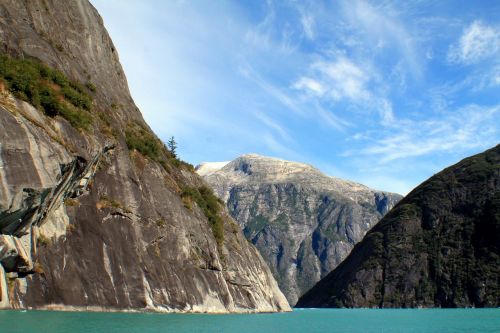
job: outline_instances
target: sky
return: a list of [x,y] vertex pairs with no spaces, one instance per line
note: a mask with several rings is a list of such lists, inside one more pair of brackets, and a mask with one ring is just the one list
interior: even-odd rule
[[424,180],[461,159],[494,146],[500,142],[500,1],[494,1],[342,1],[308,1],[288,0],[246,1],[200,0],[184,1],[90,0],[100,13],[117,49],[134,99],[149,125],[163,141],[174,135],[178,145],[178,156],[192,164],[231,160],[243,154],[253,153],[312,164],[328,175],[352,180],[377,189],[405,194]]

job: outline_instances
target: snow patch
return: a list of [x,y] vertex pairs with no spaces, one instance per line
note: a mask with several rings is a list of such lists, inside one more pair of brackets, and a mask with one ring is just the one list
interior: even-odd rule
[[224,161],[222,162],[204,162],[198,165],[195,169],[197,173],[201,176],[204,176],[208,174],[212,173],[221,169],[231,161]]

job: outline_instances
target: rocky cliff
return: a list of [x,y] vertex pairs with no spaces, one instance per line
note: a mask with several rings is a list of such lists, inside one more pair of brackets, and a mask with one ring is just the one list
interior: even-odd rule
[[483,153],[467,158],[432,177],[420,185],[406,197],[367,234],[362,242],[358,243],[346,260],[300,299],[298,307],[500,307],[500,145]]
[[226,204],[232,217],[238,222],[245,235],[258,249],[270,267],[281,289],[291,304],[295,304],[299,297],[333,269],[347,256],[355,244],[362,239],[365,234],[402,197],[396,194],[376,191],[356,183],[327,176],[309,165],[256,155],[244,155],[230,162],[222,163],[205,163],[197,167],[197,171],[215,190],[217,194]]
[[96,310],[126,310],[224,312],[287,311],[289,306],[262,258],[254,247],[247,242],[237,226],[190,166],[177,159],[151,132],[129,94],[126,80],[115,49],[97,12],[87,0],[0,0],[0,182],[0,308],[18,308]]

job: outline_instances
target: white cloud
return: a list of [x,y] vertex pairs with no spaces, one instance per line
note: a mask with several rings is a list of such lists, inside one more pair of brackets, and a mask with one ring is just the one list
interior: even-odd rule
[[296,43],[293,29],[291,27],[289,24],[285,24],[281,32],[281,40],[279,45],[281,52],[288,55],[292,53],[296,50],[298,44]]
[[[357,105],[368,110],[374,109],[379,114],[382,125],[387,125],[393,122],[395,118],[391,102],[386,98],[375,92],[370,86],[374,85],[378,80],[372,72],[357,64],[343,56],[339,56],[334,59],[329,61],[323,60],[317,61],[311,65],[311,71],[308,76],[301,76],[292,86],[292,88],[304,92],[308,97],[320,100],[326,100],[335,103],[345,101],[353,105]],[[329,119],[331,116],[323,110],[319,113],[322,117],[327,116]]]
[[465,29],[459,40],[458,44],[451,46],[448,53],[448,60],[454,63],[472,64],[497,54],[500,50],[500,30],[496,27],[485,25],[479,21],[475,21]]
[[461,83],[463,87],[469,86],[472,91],[475,92],[480,91],[500,85],[500,65],[496,65],[498,66],[490,67],[486,68],[486,70],[483,70],[476,74],[476,73],[469,76]]
[[378,108],[381,117],[384,124],[389,125],[387,124],[392,124],[395,120],[395,119],[393,111],[392,104],[391,102],[385,99],[380,99],[379,101],[380,105]]
[[302,14],[300,19],[305,36],[310,40],[313,40],[315,37],[315,21],[313,16],[309,14]]
[[500,85],[500,65],[498,65],[492,68],[488,68],[487,72],[483,74],[480,80],[482,85],[480,88],[489,87],[494,87]]
[[333,62],[317,62],[312,66],[321,73],[326,80],[330,89],[329,93],[334,100],[339,100],[345,98],[353,100],[366,100],[370,98],[370,93],[367,88],[366,85],[370,78],[369,74],[347,59],[342,57]]
[[[330,112],[326,111],[322,108],[313,100],[305,103],[292,94],[289,94],[273,85],[260,76],[252,67],[247,64],[244,66],[240,67],[239,71],[244,77],[254,82],[265,92],[297,115],[306,118],[308,117],[317,120],[319,119],[331,127],[337,130],[341,130],[345,127],[350,125],[348,122],[341,119]],[[308,89],[312,91],[316,90],[317,94],[322,89],[320,83],[313,80],[309,80],[305,79],[299,84],[297,89]]]
[[485,147],[497,143],[499,134],[495,122],[500,112],[500,104],[489,108],[476,105],[470,105],[449,113],[443,118],[420,121],[408,120],[399,121],[387,131],[370,135],[369,143],[366,147],[356,151],[348,151],[343,155],[348,156],[358,154],[376,156],[381,164],[385,164],[396,160],[442,152],[450,153],[467,149]]
[[325,90],[325,89],[321,83],[311,78],[307,77],[303,77],[293,84],[293,88],[300,90],[303,90],[312,92],[312,93],[320,96],[324,94]]
[[495,66],[481,66],[473,71],[469,71],[463,78],[462,80],[454,81],[449,81],[439,86],[430,88],[428,90],[429,96],[431,97],[432,109],[438,112],[446,111],[451,106],[459,100],[465,94],[474,94],[480,92],[496,91],[497,88],[500,84],[500,64]]
[[305,76],[298,79],[293,85],[294,89],[303,90],[313,93],[320,97],[326,94],[330,98],[335,101],[339,101],[343,99],[349,99],[355,101],[365,101],[369,99],[371,95],[366,86],[370,78],[369,74],[352,62],[344,57],[339,57],[332,61],[319,61],[312,64],[311,68],[316,78]]

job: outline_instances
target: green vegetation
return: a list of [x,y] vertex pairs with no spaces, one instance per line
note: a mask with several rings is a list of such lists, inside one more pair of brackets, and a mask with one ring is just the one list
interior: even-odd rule
[[264,216],[260,214],[254,217],[248,222],[243,231],[246,237],[248,238],[252,238],[266,227],[269,223],[268,219]]
[[271,224],[281,230],[287,230],[290,218],[288,217],[286,213],[282,213],[278,215],[277,218],[271,221]]
[[16,97],[28,102],[46,114],[47,116],[54,117],[58,115],[68,120],[73,127],[88,130],[92,123],[92,118],[89,112],[92,105],[92,98],[85,92],[85,88],[77,82],[70,81],[62,72],[51,68],[35,59],[19,59],[10,57],[5,54],[0,54],[0,79]]
[[207,218],[211,226],[213,234],[219,246],[223,245],[224,237],[223,220],[220,215],[222,204],[219,198],[214,195],[211,189],[206,186],[202,186],[197,188],[187,187],[183,189],[181,196],[185,203],[186,207],[190,208],[190,202],[194,201],[203,212]]
[[127,213],[131,213],[131,210],[123,205],[121,202],[113,198],[111,198],[106,195],[101,195],[100,198],[99,202],[97,204],[97,208],[100,209],[111,208],[118,209],[122,210]]
[[92,102],[89,96],[84,93],[81,87],[72,83],[71,86],[62,87],[61,91],[66,99],[72,104],[76,107],[89,111],[91,108]]
[[156,221],[156,225],[161,228],[165,227],[166,225],[166,220],[163,218],[161,218]]
[[130,123],[125,131],[126,143],[130,150],[136,150],[145,156],[149,157],[151,160],[159,162],[160,160],[160,155],[162,147],[161,144],[152,133],[141,126],[135,123]]
[[466,161],[468,162],[465,166],[468,172],[467,177],[461,177],[460,181],[466,180],[469,181],[484,181],[491,177],[494,173],[500,170],[500,164],[493,158],[492,154],[487,152],[487,153],[475,156],[470,158]]
[[325,238],[329,240],[334,243],[337,242],[348,242],[348,240],[344,233],[341,234],[340,231],[335,223],[328,225],[322,232]]
[[261,214],[259,214],[254,217],[248,222],[243,231],[246,237],[250,239],[254,237],[265,228],[268,226],[270,226],[279,230],[285,231],[288,229],[289,217],[284,213],[280,213],[275,219],[271,220],[267,217]]
[[127,146],[130,150],[135,150],[152,160],[161,164],[168,173],[170,169],[167,162],[176,167],[180,168],[182,167],[194,173],[194,167],[190,164],[180,160],[175,154],[176,143],[174,139],[174,148],[173,152],[169,149],[159,140],[156,137],[151,131],[145,128],[141,124],[134,122],[130,122],[126,128],[125,135]]
[[[499,189],[500,173],[500,145],[483,153],[473,156],[445,169],[416,188],[382,219],[354,248],[350,255],[328,276],[323,285],[310,291],[307,302],[314,297],[320,305],[353,307],[370,306],[397,307],[498,307],[500,303],[500,255],[500,193]],[[341,303],[329,303],[335,299]]]
[[97,90],[95,85],[91,82],[87,82],[85,86],[92,92],[96,92],[96,90]]
[[169,150],[171,154],[175,157],[177,157],[176,152],[177,146],[177,142],[175,140],[174,136],[173,136],[168,140],[167,145]]

